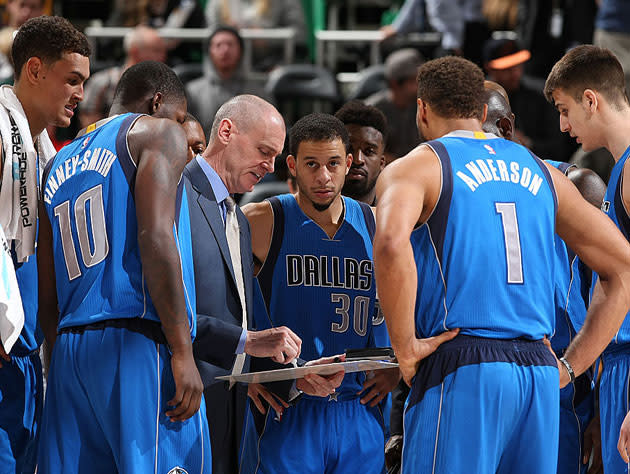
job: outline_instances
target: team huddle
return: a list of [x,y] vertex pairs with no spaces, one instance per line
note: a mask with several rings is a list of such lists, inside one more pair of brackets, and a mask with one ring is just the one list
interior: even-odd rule
[[[509,473],[630,472],[630,414],[630,194],[630,109],[621,65],[609,50],[587,45],[570,50],[554,67],[545,84],[545,97],[558,108],[560,127],[588,150],[606,146],[617,161],[607,187],[593,172],[537,156],[514,139],[514,118],[505,92],[466,59],[450,56],[426,62],[418,70],[417,128],[426,142],[385,167],[384,141],[397,139],[380,111],[354,100],[333,115],[313,112],[288,128],[276,107],[255,95],[236,95],[217,110],[204,151],[190,154],[186,134],[187,100],[183,85],[171,68],[157,62],[142,62],[124,71],[108,117],[83,129],[73,141],[55,153],[45,127],[69,125],[88,77],[90,48],[84,35],[60,17],[37,17],[22,25],[13,42],[14,85],[0,87],[0,136],[3,146],[0,219],[14,267],[25,318],[17,324],[8,312],[0,318],[0,472],[23,473],[385,473]],[[219,382],[217,376],[345,360],[347,350],[392,347],[399,367],[369,372],[310,374],[298,379],[250,385]],[[254,190],[282,152],[287,137],[289,192],[239,207],[233,197]],[[45,401],[39,348],[44,339],[47,380]],[[591,433],[601,430],[601,452],[591,449]]]

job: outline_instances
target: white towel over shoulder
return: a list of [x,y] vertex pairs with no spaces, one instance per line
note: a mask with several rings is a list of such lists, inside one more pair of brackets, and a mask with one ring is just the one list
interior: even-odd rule
[[25,262],[35,251],[37,217],[38,186],[45,164],[57,153],[45,129],[38,137],[38,150],[35,149],[26,117],[22,106],[11,86],[3,85],[0,89],[0,133],[2,140],[4,163],[2,170],[2,180],[0,190],[0,224],[9,243],[14,239],[18,262]]
[[8,354],[17,340],[20,334],[24,324],[24,315],[23,308],[12,259],[9,252],[9,246],[0,227],[0,339],[6,353]]

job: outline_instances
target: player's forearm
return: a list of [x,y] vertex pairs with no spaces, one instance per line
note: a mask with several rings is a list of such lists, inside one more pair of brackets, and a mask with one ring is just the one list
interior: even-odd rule
[[[40,301],[38,315],[38,320],[48,346],[51,350],[55,343],[57,333],[58,317],[58,313],[55,306],[54,311],[50,311],[50,303],[44,303]],[[47,306],[44,310],[41,309],[43,304]]]
[[150,296],[160,319],[165,336],[173,353],[184,351],[192,353],[192,344],[185,302],[180,261],[172,230],[151,229],[139,232],[138,240],[144,276]]
[[630,307],[630,275],[626,275],[626,280],[619,276],[606,280],[600,280],[595,288],[584,326],[576,336],[565,353],[565,358],[570,362],[576,377],[585,371],[603,351],[610,342],[623,322]]
[[379,303],[383,311],[393,349],[399,359],[407,356],[412,346],[411,342],[415,337],[415,326],[413,318],[414,313],[415,295],[417,287],[417,277],[412,247],[408,239],[403,243],[385,236],[375,239],[374,248],[375,274],[379,297]]

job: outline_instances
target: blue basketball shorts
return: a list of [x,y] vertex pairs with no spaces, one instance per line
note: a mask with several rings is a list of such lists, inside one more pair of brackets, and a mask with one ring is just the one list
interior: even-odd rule
[[603,367],[600,380],[599,395],[599,400],[603,466],[605,474],[630,474],[630,466],[623,461],[617,449],[621,425],[630,408],[630,387],[629,383],[630,371],[630,344],[613,345],[602,354]]
[[203,399],[199,411],[185,422],[172,422],[166,417],[167,403],[176,393],[168,348],[137,332],[117,326],[86,330],[80,333],[64,332],[58,336],[53,353],[47,388],[38,458],[40,474],[107,473],[168,473],[187,474],[211,472],[211,452],[208,428]]
[[588,371],[577,378],[575,382],[564,387],[560,392],[559,445],[557,474],[586,474],[588,465],[582,463],[583,451],[584,433],[594,415],[594,394],[592,384],[592,373]]
[[3,361],[0,370],[0,474],[34,473],[36,464],[38,434],[42,410],[43,390],[42,368],[38,350],[28,355],[22,356],[11,355],[11,362]]
[[541,341],[495,340],[459,335],[453,340],[443,344],[436,352],[422,361],[415,377],[406,404],[404,418],[404,441],[402,459],[402,472],[409,474],[439,473],[514,474],[554,474],[557,466],[559,402],[559,375],[555,357]]
[[[299,402],[285,410],[280,421],[276,419],[275,411],[270,409],[266,417],[260,417],[260,423],[255,423],[253,414],[248,409],[244,430],[240,472],[250,474],[298,473],[303,474],[346,474],[350,473],[379,474],[384,473],[384,447],[385,441],[383,415],[379,406],[372,408],[361,404],[355,394],[345,394],[339,393],[336,399],[328,397],[322,398],[303,396]],[[250,409],[257,410],[251,403]]]

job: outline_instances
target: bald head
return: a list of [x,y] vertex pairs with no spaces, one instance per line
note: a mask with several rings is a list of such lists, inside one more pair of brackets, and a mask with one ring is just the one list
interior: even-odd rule
[[[510,104],[499,89],[486,87],[485,94],[486,94],[487,114],[486,119],[482,126],[484,131],[488,133],[492,133],[505,139],[512,140],[514,131],[514,115],[511,110]],[[486,80],[486,83],[491,82]]]
[[245,94],[236,96],[223,104],[216,113],[209,136],[209,142],[213,142],[216,138],[221,122],[226,119],[230,120],[243,132],[249,131],[253,126],[261,121],[276,121],[283,124],[283,118],[273,105],[257,96]]
[[155,29],[143,25],[139,25],[129,32],[124,39],[124,48],[131,66],[143,61],[153,61],[164,62],[166,59],[166,44]]
[[492,90],[498,92],[504,98],[508,105],[509,106],[510,104],[508,95],[505,89],[501,85],[496,82],[487,80],[485,80],[484,83],[484,88],[487,90]]

